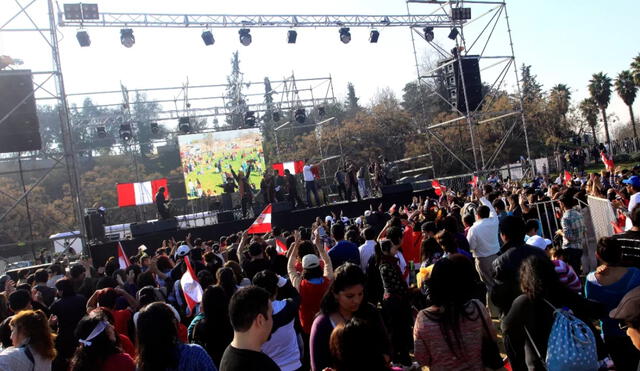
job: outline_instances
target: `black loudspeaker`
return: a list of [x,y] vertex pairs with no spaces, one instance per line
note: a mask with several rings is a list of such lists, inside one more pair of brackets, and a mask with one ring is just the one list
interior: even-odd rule
[[233,222],[234,220],[234,216],[233,211],[225,211],[217,214],[218,223],[222,223]]
[[85,224],[87,235],[88,240],[97,240],[101,241],[105,239],[104,218],[96,212],[91,212],[93,213],[88,213],[84,216],[85,220]]
[[382,193],[383,197],[385,196],[398,194],[401,193],[409,193],[413,192],[413,187],[411,183],[401,183],[399,184],[390,185],[384,186],[382,188]]
[[153,223],[155,232],[174,231],[178,229],[178,220],[175,218],[168,218],[170,219],[165,219],[159,220]]
[[290,202],[288,201],[281,201],[283,202],[278,202],[272,203],[272,213],[286,212],[292,210],[292,206]]
[[39,130],[39,126],[33,88],[32,75],[30,70],[11,70],[7,71],[0,71],[0,120],[8,115],[6,119],[0,123],[2,130],[0,137],[0,153],[41,150],[42,145]]
[[[479,65],[479,56],[460,56],[462,57],[447,60],[440,62],[440,65],[446,65],[442,69],[443,82],[449,94],[448,98],[452,105],[461,112],[466,113],[465,94],[463,87],[463,81],[466,89],[466,95],[468,102],[469,110],[474,111],[479,108],[483,98],[482,89],[482,84]],[[460,73],[460,60],[461,61],[463,80]]]
[[141,236],[145,236],[151,234],[155,232],[155,227],[153,223],[143,222],[139,223],[132,223],[130,226],[131,234],[133,238],[136,238]]
[[221,196],[221,200],[222,210],[229,210],[233,209],[232,196],[232,194],[230,193],[223,193]]

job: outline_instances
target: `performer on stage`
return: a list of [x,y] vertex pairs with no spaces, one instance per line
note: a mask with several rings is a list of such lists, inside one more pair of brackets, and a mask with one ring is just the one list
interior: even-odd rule
[[160,187],[157,192],[155,196],[155,201],[158,211],[158,218],[161,219],[166,219],[171,218],[171,217],[167,204],[170,202],[165,199],[165,189],[164,187]]

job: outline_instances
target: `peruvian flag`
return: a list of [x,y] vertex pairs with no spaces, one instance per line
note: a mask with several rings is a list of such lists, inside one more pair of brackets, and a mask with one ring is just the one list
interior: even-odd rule
[[278,171],[279,175],[284,176],[284,171],[288,169],[289,170],[291,174],[298,174],[303,172],[304,161],[291,161],[287,162],[279,163],[272,164],[272,168]]
[[180,280],[180,284],[188,309],[188,315],[192,314],[194,307],[202,301],[203,290],[198,281],[194,270],[190,263],[188,256],[184,256],[184,261],[187,269],[185,271]]
[[615,168],[613,159],[604,151],[603,151],[599,154],[601,154],[601,158],[603,163],[605,166],[607,171],[613,171]]
[[[160,187],[164,187],[167,191],[167,179],[164,178],[154,180],[136,183],[121,183],[117,184],[118,206],[121,207],[151,204],[155,201],[155,195]],[[165,192],[165,197],[168,197],[168,192]]]
[[284,253],[288,250],[287,246],[285,242],[278,238],[275,238],[276,249],[280,254]]
[[572,182],[572,177],[569,171],[565,170],[564,173],[564,184],[568,186],[570,186]]
[[440,185],[439,181],[434,179],[431,183],[436,195],[440,197],[443,193],[443,191],[446,191],[446,187]]
[[256,219],[246,232],[249,234],[264,234],[269,232],[272,230],[271,223],[272,206],[273,205],[269,204]]
[[124,251],[122,246],[120,242],[117,242],[116,247],[117,245],[118,260],[119,264],[119,268],[124,270],[125,269],[131,265],[129,260]]
[[477,175],[474,175],[472,179],[468,184],[472,185],[472,187],[477,187],[478,183],[478,179],[479,180]]

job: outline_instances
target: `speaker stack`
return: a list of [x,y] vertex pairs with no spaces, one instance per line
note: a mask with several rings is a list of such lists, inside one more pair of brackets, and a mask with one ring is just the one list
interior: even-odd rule
[[0,71],[0,120],[4,119],[0,124],[2,128],[2,133],[0,136],[0,153],[28,151],[40,150],[42,146],[39,130],[39,126],[35,102],[32,78],[32,74],[30,70],[11,70],[7,71]]
[[[474,111],[479,108],[483,98],[482,91],[482,84],[479,65],[479,56],[460,56],[442,61],[439,63],[442,68],[443,83],[449,94],[448,98],[453,107],[458,109],[461,112],[466,113],[467,106],[465,102],[465,92],[463,89],[463,79],[467,97],[469,111]],[[460,62],[462,69],[462,76],[460,73]]]

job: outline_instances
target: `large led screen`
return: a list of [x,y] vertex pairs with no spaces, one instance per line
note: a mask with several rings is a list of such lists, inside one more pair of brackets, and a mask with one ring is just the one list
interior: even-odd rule
[[222,185],[227,182],[227,178],[232,178],[231,168],[237,174],[241,171],[245,174],[250,174],[249,180],[254,189],[258,189],[265,167],[262,138],[259,128],[184,135],[178,136],[182,169],[184,176],[187,195],[188,199],[217,195],[223,193]]

